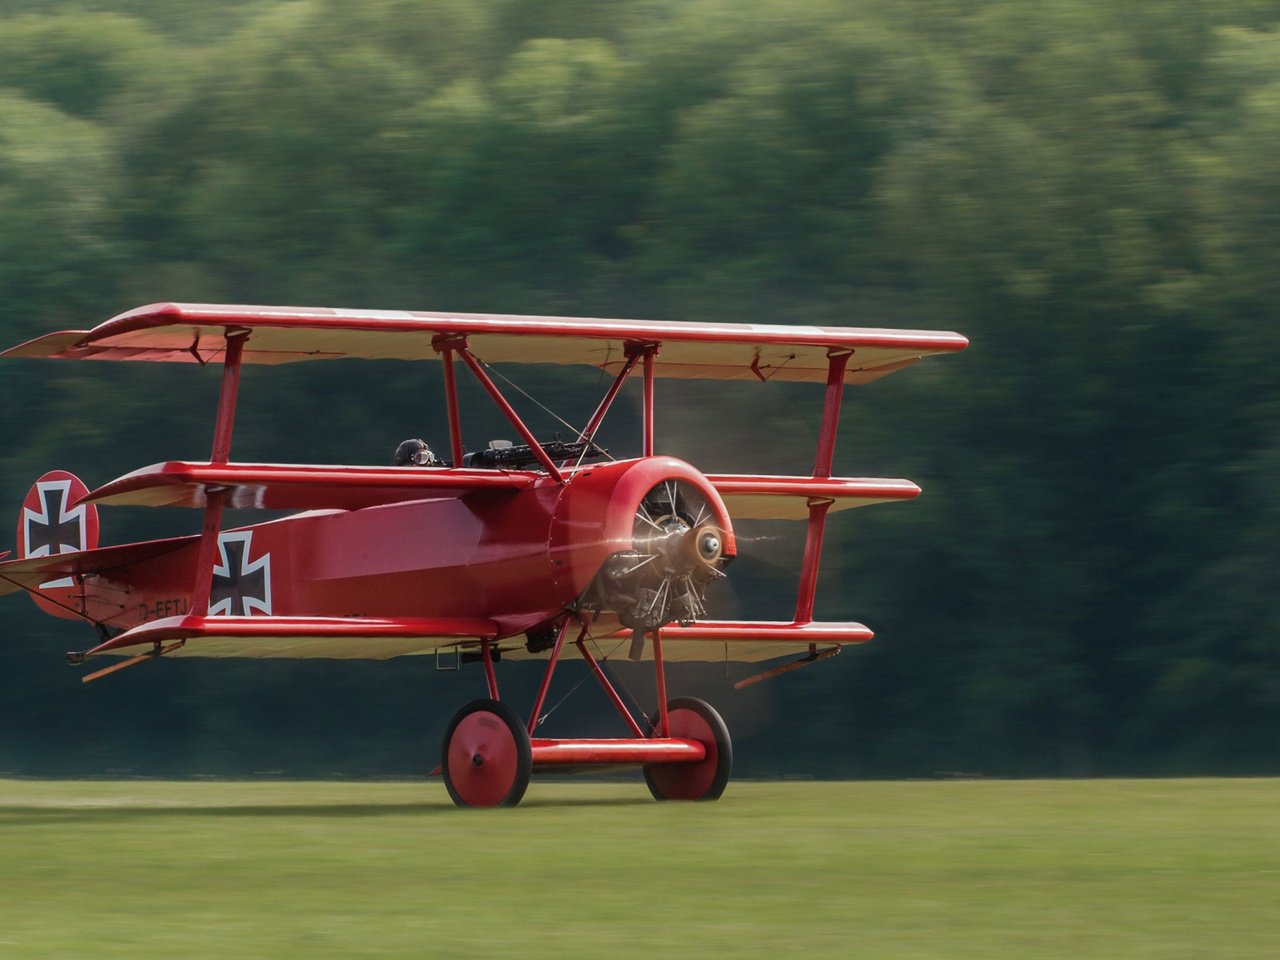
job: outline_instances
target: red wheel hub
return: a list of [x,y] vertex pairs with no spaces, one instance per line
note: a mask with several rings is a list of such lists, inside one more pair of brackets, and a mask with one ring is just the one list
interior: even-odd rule
[[455,719],[446,740],[444,762],[446,783],[455,801],[461,806],[488,807],[518,803],[528,783],[531,760],[527,736],[521,740],[522,730],[499,704],[494,703],[492,709],[475,703]]
[[655,798],[666,800],[715,800],[722,794],[728,779],[732,762],[732,746],[722,719],[708,704],[688,698],[673,700],[669,712],[669,735],[674,738],[693,739],[704,744],[706,752],[703,760],[692,763],[651,764],[645,767],[646,779]]

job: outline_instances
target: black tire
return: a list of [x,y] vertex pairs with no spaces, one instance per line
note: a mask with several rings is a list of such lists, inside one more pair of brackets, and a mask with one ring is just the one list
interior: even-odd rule
[[727,726],[716,710],[704,701],[694,698],[676,698],[668,702],[670,736],[701,740],[707,748],[707,757],[699,763],[648,764],[643,768],[646,783],[655,799],[661,801],[676,799],[711,801],[721,797],[730,778],[732,767],[732,743]]
[[468,703],[454,715],[443,737],[441,771],[450,797],[458,807],[515,806],[520,802],[528,786],[532,770],[532,753],[530,739],[526,729],[510,707],[496,700],[480,699]]

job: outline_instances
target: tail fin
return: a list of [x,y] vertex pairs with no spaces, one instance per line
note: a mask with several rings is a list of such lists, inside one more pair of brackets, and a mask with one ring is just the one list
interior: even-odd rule
[[[55,470],[42,475],[28,492],[19,515],[17,531],[18,559],[39,558],[90,550],[97,546],[99,529],[96,505],[79,502],[89,493],[85,484],[70,472]],[[42,610],[53,615],[73,619],[78,593],[76,581],[71,576],[40,583],[32,599]]]

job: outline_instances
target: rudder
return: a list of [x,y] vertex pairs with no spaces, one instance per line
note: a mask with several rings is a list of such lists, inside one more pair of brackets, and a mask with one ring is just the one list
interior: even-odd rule
[[[78,552],[95,548],[98,544],[99,528],[97,506],[80,502],[90,492],[81,480],[67,471],[53,470],[40,477],[28,492],[19,513],[16,539],[19,559],[34,558]],[[71,619],[79,619],[72,611],[79,609],[77,584],[72,577],[43,582],[32,595],[34,601],[42,610],[53,615]]]

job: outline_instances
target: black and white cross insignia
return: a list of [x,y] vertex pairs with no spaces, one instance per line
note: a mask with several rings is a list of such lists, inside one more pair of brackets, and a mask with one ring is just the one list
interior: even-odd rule
[[25,544],[25,556],[31,558],[79,551],[85,549],[86,537],[86,510],[83,503],[68,511],[71,480],[56,480],[37,483],[37,494],[41,507],[39,512],[24,507],[23,515]]
[[252,531],[220,533],[218,545],[221,560],[214,568],[211,586],[209,616],[252,616],[255,610],[264,615],[270,616],[272,612],[270,566],[270,554],[266,553],[255,560],[250,560]]

